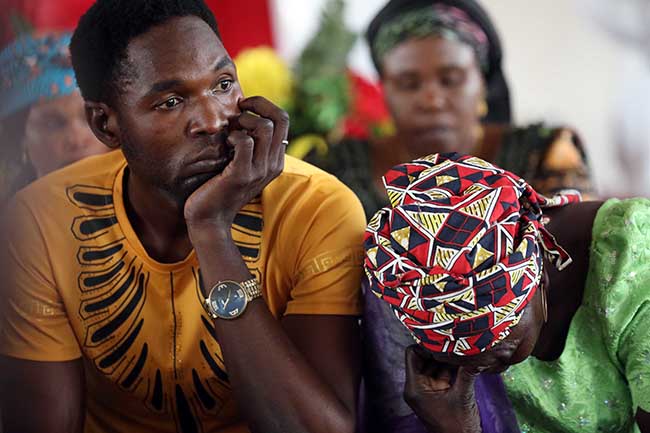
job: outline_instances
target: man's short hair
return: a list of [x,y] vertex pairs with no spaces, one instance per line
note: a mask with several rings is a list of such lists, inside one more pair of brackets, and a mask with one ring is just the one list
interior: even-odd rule
[[97,0],[93,5],[81,18],[73,35],[70,46],[72,61],[77,81],[84,99],[99,102],[109,102],[118,94],[130,77],[126,49],[131,40],[145,33],[153,27],[175,17],[195,16],[206,22],[220,39],[216,19],[203,0]]

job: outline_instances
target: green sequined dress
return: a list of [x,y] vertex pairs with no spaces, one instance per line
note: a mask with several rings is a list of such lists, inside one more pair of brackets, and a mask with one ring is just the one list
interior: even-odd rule
[[640,431],[633,420],[638,408],[650,413],[650,199],[610,200],[601,207],[594,222],[590,264],[583,301],[572,321],[564,352],[557,361],[543,362],[533,358],[512,367],[504,375],[504,380],[522,432],[548,433],[601,432],[632,433]]

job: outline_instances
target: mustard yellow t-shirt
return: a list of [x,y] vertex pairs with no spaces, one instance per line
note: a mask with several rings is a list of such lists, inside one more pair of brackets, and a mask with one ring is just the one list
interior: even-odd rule
[[[212,322],[202,304],[208,290],[201,282],[198,260],[193,252],[180,263],[162,264],[149,257],[128,221],[123,202],[123,180],[126,163],[120,151],[85,160],[40,180],[18,194],[9,209],[8,243],[11,285],[0,320],[0,353],[11,357],[37,361],[65,361],[83,357],[86,367],[87,414],[85,432],[99,433],[120,432],[247,432],[237,413],[220,348],[215,339]],[[365,222],[363,211],[354,194],[328,173],[287,156],[284,172],[264,190],[260,199],[247,205],[238,215],[233,226],[234,239],[252,274],[259,279],[269,310],[278,318],[290,314],[321,314],[358,315],[360,311],[361,246]]]

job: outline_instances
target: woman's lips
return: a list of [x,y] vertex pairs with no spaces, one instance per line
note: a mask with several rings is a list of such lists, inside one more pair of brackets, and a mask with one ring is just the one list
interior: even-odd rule
[[454,132],[454,129],[448,126],[434,126],[432,127],[424,128],[417,130],[416,135],[419,139],[433,141],[442,139],[446,139],[452,136]]

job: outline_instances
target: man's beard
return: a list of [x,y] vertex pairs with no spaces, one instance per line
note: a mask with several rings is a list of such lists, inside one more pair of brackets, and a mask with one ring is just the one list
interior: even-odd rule
[[[182,209],[188,198],[198,189],[208,181],[222,172],[208,173],[201,174],[186,178],[179,178],[169,179],[169,174],[163,169],[166,165],[160,161],[149,158],[141,152],[139,146],[133,142],[128,130],[123,130],[121,138],[121,147],[126,159],[131,165],[139,167],[147,167],[148,169],[146,173],[138,172],[138,177],[142,179],[152,186],[163,192],[175,202]],[[229,163],[234,156],[234,149],[230,148]],[[226,138],[224,133],[223,141]]]

